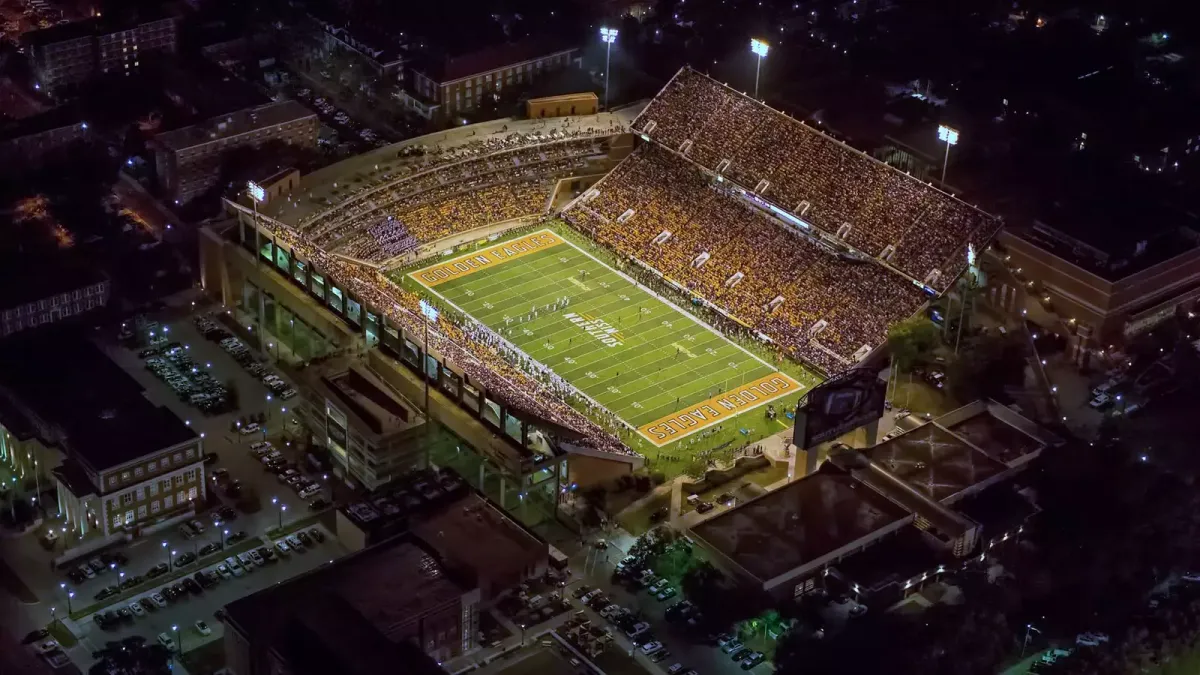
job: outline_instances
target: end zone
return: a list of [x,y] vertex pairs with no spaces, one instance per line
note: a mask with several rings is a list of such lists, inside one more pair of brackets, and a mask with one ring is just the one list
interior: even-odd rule
[[801,384],[782,372],[776,372],[684,409],[670,414],[638,428],[639,433],[657,447],[661,447],[787,395],[798,394],[804,389]]
[[408,275],[419,283],[429,288],[472,274],[480,270],[567,242],[549,229],[541,231],[511,240],[417,270]]

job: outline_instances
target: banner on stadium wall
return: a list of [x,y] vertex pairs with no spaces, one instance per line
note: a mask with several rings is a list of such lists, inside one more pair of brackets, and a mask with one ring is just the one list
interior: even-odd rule
[[860,368],[851,370],[808,392],[797,407],[793,442],[798,448],[806,450],[822,443],[833,440],[846,433],[883,417],[887,383],[880,379],[878,371],[872,369]]

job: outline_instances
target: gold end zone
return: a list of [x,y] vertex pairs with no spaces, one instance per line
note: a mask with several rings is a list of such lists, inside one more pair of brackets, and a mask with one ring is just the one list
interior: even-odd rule
[[788,395],[801,393],[803,386],[785,373],[776,372],[661,418],[638,428],[639,433],[657,447],[661,447],[696,432],[728,420],[741,413]]
[[543,230],[523,237],[505,242],[409,273],[409,276],[419,283],[430,288],[521,257],[555,246],[566,243],[563,239],[550,230]]

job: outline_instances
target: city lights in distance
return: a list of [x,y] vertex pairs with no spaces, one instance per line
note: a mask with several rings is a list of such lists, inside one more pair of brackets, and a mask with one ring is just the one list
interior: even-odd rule
[[770,46],[766,41],[754,38],[750,42],[750,48],[752,52],[760,58],[767,56]]

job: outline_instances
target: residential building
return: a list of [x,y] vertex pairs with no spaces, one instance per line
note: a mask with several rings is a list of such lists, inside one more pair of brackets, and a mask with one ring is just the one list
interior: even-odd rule
[[552,48],[539,41],[530,41],[500,45],[469,53],[437,59],[427,59],[424,65],[413,66],[409,84],[411,91],[407,90],[402,93],[402,100],[406,106],[427,119],[438,117],[443,119],[477,110],[485,94],[499,96],[526,88],[543,75],[579,64],[580,50],[574,47]]
[[1081,364],[1119,348],[1130,339],[1181,312],[1195,311],[1200,300],[1200,219],[1187,208],[1187,186],[1166,195],[1139,183],[1155,183],[1158,176],[1135,176],[1091,184],[1074,193],[1062,188],[1029,218],[1012,219],[994,243],[995,252],[1007,273],[990,275],[984,298],[998,309],[1014,314],[1024,312],[1027,318],[1068,337],[1068,357]]
[[595,93],[587,92],[529,99],[526,103],[526,117],[530,119],[579,115],[596,115],[599,109],[598,97]]
[[175,53],[177,46],[177,28],[173,17],[156,16],[132,20],[111,20],[105,17],[95,17],[28,33],[22,38],[28,50],[37,84],[50,92],[58,93],[65,87],[79,84],[99,75],[122,73],[127,75],[138,71],[147,59],[153,59],[159,53]]
[[477,645],[479,592],[467,579],[449,569],[434,549],[416,537],[402,536],[342,557],[305,574],[272,586],[227,605],[223,613],[226,666],[238,675],[267,675],[277,673],[367,673],[398,672],[437,675],[437,664],[473,650]]
[[111,290],[111,282],[101,271],[68,254],[58,256],[34,256],[24,257],[14,254],[3,256],[6,260],[0,275],[0,288],[4,288],[3,299],[0,303],[0,337],[4,337],[18,332],[67,320],[93,310],[107,306]]
[[[202,441],[192,429],[166,408],[150,403],[139,384],[92,343],[74,331],[60,330],[9,339],[5,346],[6,357],[0,364],[0,422],[7,453],[19,462],[22,451],[44,464],[57,464],[52,473],[57,510],[80,539],[96,530],[104,537],[137,535],[194,512],[193,505],[205,501],[205,488]],[[50,491],[45,484],[37,485],[38,495]],[[51,503],[48,497],[41,500],[47,510]]]
[[0,172],[13,173],[39,166],[57,153],[77,142],[87,140],[91,137],[88,125],[78,110],[68,106],[64,106],[35,115],[6,123],[0,123]]
[[224,155],[233,148],[258,147],[269,141],[279,141],[292,145],[315,148],[320,124],[316,114],[294,101],[282,101],[249,108],[212,118],[198,124],[158,134],[152,141],[155,150],[157,171],[161,187],[169,198],[179,203],[190,201],[216,184]]

